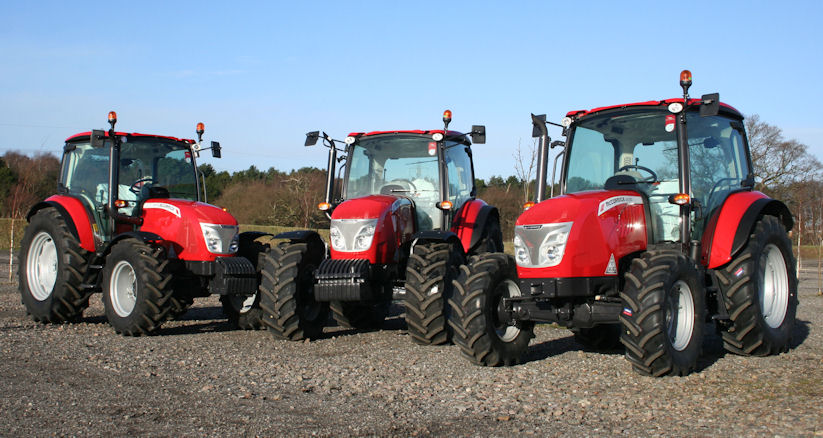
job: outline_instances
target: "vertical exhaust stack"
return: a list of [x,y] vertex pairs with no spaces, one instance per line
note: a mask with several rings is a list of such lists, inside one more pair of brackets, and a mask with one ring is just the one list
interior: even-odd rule
[[[336,168],[337,150],[332,142],[330,149],[329,150],[327,170],[327,177],[325,195],[324,202],[329,205],[331,204],[333,196],[335,175]],[[328,137],[324,132],[324,137],[328,139]]]
[[547,173],[547,169],[549,153],[549,149],[551,141],[546,125],[546,115],[537,115],[531,114],[533,126],[532,138],[539,137],[538,161],[537,165],[536,186],[536,195],[535,202],[538,203],[546,199]]

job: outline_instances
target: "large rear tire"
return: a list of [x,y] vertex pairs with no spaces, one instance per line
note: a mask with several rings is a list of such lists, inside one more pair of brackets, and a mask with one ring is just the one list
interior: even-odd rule
[[[260,295],[259,291],[250,296],[222,295],[220,299],[224,313],[227,317],[229,323],[232,327],[243,330],[258,330],[264,328],[263,321],[264,313],[260,306]],[[258,286],[260,284],[262,264],[260,261],[262,254],[270,249],[270,245],[255,241],[247,242],[241,239],[241,246],[238,252],[238,256],[247,258],[255,268]]]
[[306,243],[284,242],[262,254],[261,261],[260,306],[263,312],[262,322],[275,337],[293,341],[316,338],[321,335],[328,316],[328,303],[316,302],[313,295],[314,271],[322,260],[323,254],[322,249],[311,247]]
[[646,253],[641,257],[633,260],[630,271],[626,275],[625,289],[620,295],[624,303],[624,309],[619,317],[623,327],[621,341],[626,348],[625,356],[637,373],[652,376],[676,375],[683,376],[689,374],[696,366],[702,347],[706,308],[704,285],[696,267],[691,260],[678,252],[659,251]]
[[116,332],[128,336],[137,336],[154,334],[164,322],[172,316],[173,302],[172,272],[169,268],[169,260],[162,258],[163,248],[155,248],[135,239],[125,239],[115,244],[106,259],[106,265],[103,272],[103,298],[105,313],[110,324]]
[[533,322],[509,322],[501,320],[499,310],[504,297],[520,296],[520,291],[516,281],[516,267],[512,257],[501,253],[490,253],[471,257],[468,264],[461,266],[459,276],[454,282],[454,293],[449,302],[451,309],[449,322],[453,330],[453,340],[459,347],[463,355],[475,364],[487,366],[514,365],[522,363],[530,340],[533,336]]
[[451,335],[447,320],[449,309],[447,303],[453,289],[452,281],[457,277],[459,268],[465,261],[462,251],[456,244],[425,242],[415,245],[407,263],[405,287],[405,317],[408,332],[414,342],[421,345],[436,345],[448,343]]
[[783,226],[775,216],[764,216],[756,225],[745,247],[728,265],[716,271],[724,304],[732,323],[722,331],[725,349],[735,354],[757,356],[763,356],[780,353],[788,350],[796,316],[797,299],[797,278],[791,244]]
[[46,323],[62,323],[77,320],[88,306],[92,289],[82,287],[87,267],[88,252],[81,247],[79,241],[69,230],[67,225],[58,211],[53,208],[46,208],[33,215],[22,240],[19,256],[18,277],[22,303],[35,321]]

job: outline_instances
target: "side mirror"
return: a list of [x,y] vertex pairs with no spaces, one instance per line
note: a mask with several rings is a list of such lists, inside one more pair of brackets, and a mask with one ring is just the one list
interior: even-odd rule
[[701,96],[700,117],[712,116],[717,115],[719,111],[719,93],[713,93]]
[[547,134],[546,121],[546,114],[541,115],[537,115],[531,114],[532,121],[533,125],[532,137],[535,138],[540,137]]
[[486,144],[486,130],[484,125],[472,125],[471,135],[472,143],[477,144]]
[[306,140],[304,146],[312,146],[316,144],[318,140],[319,136],[319,131],[313,131],[306,134]]
[[90,138],[90,143],[92,148],[98,148],[103,147],[104,143],[105,131],[103,130],[92,130]]
[[222,149],[219,142],[211,141],[211,146],[212,154],[214,158],[221,158],[221,151]]

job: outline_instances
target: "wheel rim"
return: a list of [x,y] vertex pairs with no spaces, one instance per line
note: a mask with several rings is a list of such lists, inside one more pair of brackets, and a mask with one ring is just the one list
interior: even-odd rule
[[135,271],[130,263],[126,261],[119,261],[112,270],[109,292],[110,299],[113,309],[118,316],[127,317],[131,314],[136,304],[137,298],[136,299],[137,287]]
[[230,296],[230,301],[232,306],[238,313],[242,314],[246,313],[253,308],[257,295],[255,294],[250,296],[234,295]]
[[769,327],[776,328],[782,324],[787,312],[789,296],[789,285],[787,267],[782,252],[773,244],[768,244],[761,255],[762,277],[761,285],[758,292],[761,313]]
[[494,291],[491,310],[493,327],[498,338],[504,342],[512,342],[518,337],[521,331],[515,322],[509,322],[501,320],[498,316],[498,309],[502,304],[502,298],[520,296],[520,290],[517,284],[510,280],[506,280],[497,285]]
[[58,262],[57,249],[54,241],[50,235],[46,232],[40,232],[33,239],[28,251],[26,267],[28,286],[31,294],[37,301],[44,301],[50,296],[56,282],[58,269]]
[[671,345],[675,350],[680,351],[684,350],[690,343],[694,329],[694,320],[695,312],[692,291],[688,284],[684,280],[679,280],[673,285],[668,298],[668,303],[666,317],[667,331]]

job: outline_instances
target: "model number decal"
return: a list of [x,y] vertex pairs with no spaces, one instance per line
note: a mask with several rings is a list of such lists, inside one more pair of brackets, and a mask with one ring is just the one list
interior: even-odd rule
[[151,202],[143,204],[143,209],[159,209],[164,210],[173,214],[179,218],[181,215],[179,208],[173,205],[167,203],[155,202]]
[[619,205],[629,205],[642,204],[642,198],[639,196],[625,196],[618,196],[612,197],[600,202],[598,210],[598,216],[615,207]]

